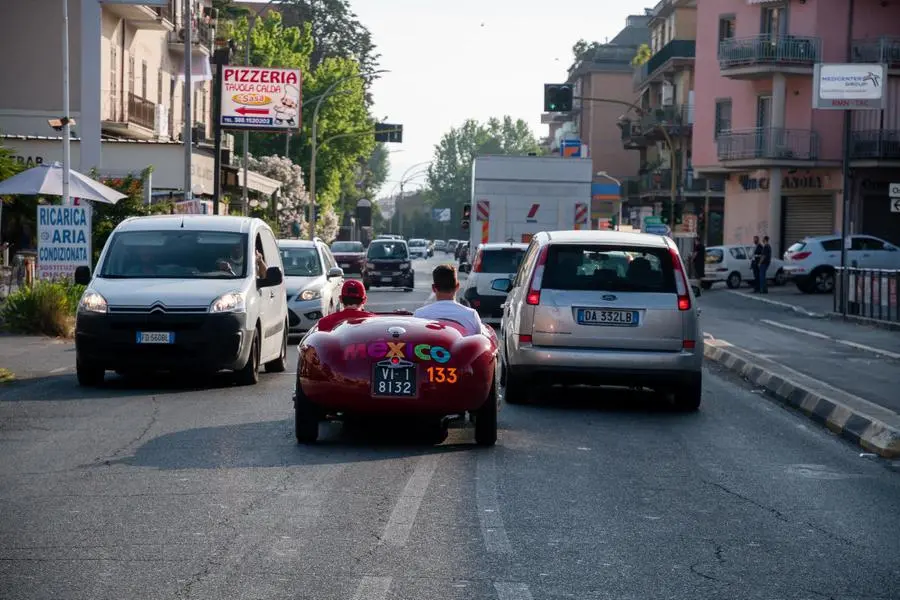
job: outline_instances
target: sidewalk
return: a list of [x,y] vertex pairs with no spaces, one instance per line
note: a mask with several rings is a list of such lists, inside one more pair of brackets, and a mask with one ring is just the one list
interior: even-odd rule
[[[814,418],[828,423],[830,428],[856,440],[884,456],[900,456],[900,333],[852,323],[810,317],[790,308],[742,298],[733,293],[714,297],[710,294],[701,298],[701,325],[708,339],[706,355],[764,387],[777,398],[802,410],[804,402]],[[880,447],[860,440],[860,429],[864,423],[886,427],[891,433],[882,439]],[[832,414],[839,416],[840,426],[828,421]]]
[[0,368],[5,368],[12,372],[17,380],[70,373],[74,373],[75,367],[75,355],[74,342],[70,340],[62,340],[38,336],[8,335],[0,333]]

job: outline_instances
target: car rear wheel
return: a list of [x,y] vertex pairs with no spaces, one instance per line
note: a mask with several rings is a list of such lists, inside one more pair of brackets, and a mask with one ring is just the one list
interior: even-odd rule
[[475,441],[478,446],[492,446],[496,444],[497,438],[498,405],[497,390],[495,383],[492,386],[488,397],[482,406],[474,412],[475,422]]
[[832,293],[834,291],[835,279],[835,274],[834,270],[827,268],[817,268],[811,275],[811,279],[814,283],[813,292],[824,294]]
[[105,377],[105,369],[100,366],[84,362],[76,357],[76,374],[79,385],[83,387],[93,387],[101,385],[104,381]]
[[288,326],[286,322],[283,338],[281,353],[278,359],[269,362],[265,364],[265,369],[267,373],[280,373],[286,371],[288,359],[287,360],[288,332]]
[[776,273],[774,279],[774,285],[778,286],[782,286],[786,284],[787,278],[783,270],[779,269]]
[[740,274],[736,271],[731,273],[730,273],[726,281],[727,287],[731,289],[736,289],[740,287],[742,279]]
[[511,405],[528,403],[529,398],[529,389],[527,385],[527,381],[522,377],[511,373],[507,366],[504,364],[501,376],[503,381],[504,399],[506,403]]
[[304,393],[298,382],[294,400],[295,416],[295,436],[298,444],[310,444],[314,443],[318,440],[319,432],[319,416],[316,408]]
[[254,329],[250,351],[247,362],[244,367],[235,373],[235,380],[240,385],[254,385],[258,383],[259,379],[260,354],[259,351],[259,337],[258,332]]
[[682,384],[674,390],[674,404],[676,409],[682,412],[693,412],[699,409],[701,403],[702,391],[702,379],[699,375],[695,380]]

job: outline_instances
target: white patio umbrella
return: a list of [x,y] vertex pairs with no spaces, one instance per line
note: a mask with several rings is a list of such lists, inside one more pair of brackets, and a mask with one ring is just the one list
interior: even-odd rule
[[[51,165],[41,165],[28,170],[0,182],[0,195],[40,195],[63,196],[63,168],[61,163],[55,162]],[[74,170],[70,170],[69,190],[71,198],[76,198],[114,204],[127,196],[89,177]]]

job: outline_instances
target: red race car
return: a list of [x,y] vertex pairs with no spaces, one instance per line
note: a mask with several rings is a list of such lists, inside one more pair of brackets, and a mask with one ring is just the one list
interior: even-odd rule
[[400,311],[347,320],[328,332],[314,329],[301,341],[294,397],[296,435],[298,443],[312,443],[318,440],[320,421],[372,416],[411,417],[440,428],[444,440],[449,420],[468,414],[474,422],[475,440],[478,445],[489,446],[496,444],[499,403],[495,378],[498,347],[496,333],[489,327],[482,325],[482,335],[463,336],[460,324],[450,321],[432,321],[413,317],[409,312]]

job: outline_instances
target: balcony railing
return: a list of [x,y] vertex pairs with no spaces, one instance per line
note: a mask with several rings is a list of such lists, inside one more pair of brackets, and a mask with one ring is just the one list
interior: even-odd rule
[[669,61],[673,59],[691,59],[695,58],[696,52],[696,42],[693,40],[678,40],[676,39],[669,42],[649,58],[646,62],[635,69],[634,79],[633,79],[635,86],[639,86],[652,76]]
[[863,160],[900,160],[900,130],[863,130],[861,131],[853,131],[851,135],[851,144],[850,155],[852,159]]
[[721,132],[718,138],[718,160],[723,161],[752,160],[764,159],[775,160],[817,160],[819,142],[817,133],[810,130],[775,128],[757,128],[750,130]]
[[694,119],[694,111],[692,105],[672,105],[649,109],[648,113],[641,118],[641,129],[648,135],[662,135],[658,128],[664,127],[670,136],[677,136],[686,135],[691,132]]
[[822,43],[820,38],[787,35],[778,37],[765,34],[744,38],[732,38],[721,41],[719,46],[718,57],[721,69],[762,65],[777,65],[810,67],[821,60]]
[[133,93],[128,93],[128,108],[127,121],[152,130],[155,128],[155,103],[138,96]]
[[157,15],[161,18],[166,20],[173,24],[177,21],[176,16],[176,11],[175,2],[171,0],[170,1],[167,7],[157,7],[152,9],[157,13]]
[[639,121],[628,120],[618,123],[621,130],[621,139],[626,147],[630,146],[635,147],[646,145],[646,140]]
[[891,68],[900,68],[900,37],[892,36],[883,36],[877,39],[857,40],[852,42],[852,60],[856,63],[881,63],[886,64]]
[[[671,193],[672,173],[671,169],[660,169],[660,170],[642,175],[640,179],[641,183],[641,193],[644,194],[657,192],[661,192],[667,194]],[[705,192],[707,188],[707,180],[703,178],[688,177],[687,172],[683,172],[680,183],[682,192],[690,193],[699,192]],[[709,180],[709,187],[710,191],[719,193],[724,192],[725,180],[717,179]]]
[[[211,49],[214,45],[215,28],[208,24],[202,22],[194,24],[192,31],[192,43],[199,44]],[[184,29],[179,21],[173,32],[169,32],[169,43],[176,44],[184,44],[185,40]]]

